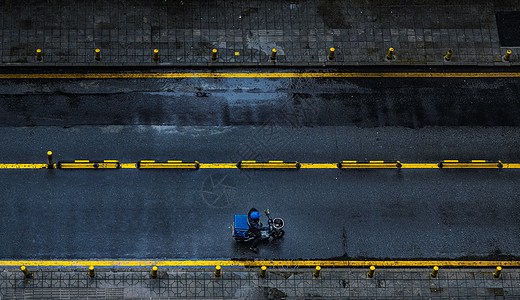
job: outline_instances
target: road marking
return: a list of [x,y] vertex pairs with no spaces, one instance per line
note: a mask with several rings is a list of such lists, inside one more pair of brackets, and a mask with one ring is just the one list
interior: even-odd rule
[[23,265],[27,267],[86,267],[90,266],[99,267],[149,267],[153,266],[164,267],[213,267],[218,265],[229,267],[258,267],[262,266],[273,267],[312,267],[316,266],[329,267],[367,267],[371,266],[380,267],[430,267],[434,266],[445,267],[494,267],[498,266],[507,267],[520,267],[520,261],[474,261],[440,260],[408,261],[354,261],[314,260],[267,260],[263,261],[245,260],[71,260],[49,260],[45,261],[27,260],[17,260],[13,261],[8,260],[4,261],[0,261],[0,267],[18,267]]
[[[145,161],[143,159],[141,168],[160,169],[196,169],[198,163],[200,169],[239,169],[238,163],[230,162],[201,163],[195,162],[169,161],[165,162]],[[242,169],[251,168],[280,169],[297,169],[297,163],[301,169],[339,169],[338,163],[324,162],[317,163],[307,162],[304,163],[273,161],[265,163],[250,161],[241,161]],[[94,164],[98,164],[97,168],[126,169],[136,169],[138,163],[120,163],[115,160],[107,160],[103,162],[96,163],[85,160],[77,160],[73,162],[59,162],[55,164],[55,168],[89,169],[95,169]],[[497,162],[493,163],[481,161],[463,162],[445,160],[441,162],[444,169],[474,169],[478,168],[489,169],[500,169],[499,164],[506,169],[516,169],[520,168],[520,163],[514,162]],[[391,163],[379,161],[364,162],[348,161],[344,161],[339,165],[344,169],[398,169],[397,163]],[[0,163],[0,169],[46,169],[48,164],[36,163]],[[428,163],[406,162],[400,162],[401,168],[406,169],[440,169],[439,163],[427,162]]]
[[236,73],[228,72],[215,72],[213,73],[64,73],[32,74],[28,73],[22,74],[0,74],[0,79],[134,79],[157,78],[516,78],[520,77],[520,73],[514,72],[454,72],[440,73],[418,72],[355,72],[351,73],[343,72],[304,72],[300,73],[294,72],[281,73],[257,72],[240,72]]

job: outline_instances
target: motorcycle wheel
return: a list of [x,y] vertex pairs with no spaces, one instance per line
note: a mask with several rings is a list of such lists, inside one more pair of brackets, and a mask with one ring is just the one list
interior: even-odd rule
[[276,235],[275,238],[282,238],[284,236],[285,232],[284,230],[280,230]]

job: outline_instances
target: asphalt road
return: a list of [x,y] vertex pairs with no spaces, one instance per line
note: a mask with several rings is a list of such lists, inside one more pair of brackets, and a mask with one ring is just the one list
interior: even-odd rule
[[[2,170],[0,174],[3,192],[0,196],[1,258],[330,258],[334,257],[367,258],[450,258],[479,257],[498,258],[519,256],[518,185],[520,170],[356,170],[243,171],[235,170],[162,171],[129,170],[97,171],[33,170]],[[310,162],[352,160],[436,161],[446,159],[483,159],[519,161],[520,131],[520,108],[518,79],[402,79],[395,78],[373,79],[191,79],[31,80],[0,80],[0,134],[4,141],[0,146],[0,162],[44,162],[46,150],[53,150],[56,159],[117,159],[124,161],[176,159],[209,162],[249,160],[294,160]],[[268,208],[286,221],[287,237],[275,243],[261,246],[261,253],[256,255],[232,241],[230,227],[234,213],[245,213],[252,206],[261,209]]]

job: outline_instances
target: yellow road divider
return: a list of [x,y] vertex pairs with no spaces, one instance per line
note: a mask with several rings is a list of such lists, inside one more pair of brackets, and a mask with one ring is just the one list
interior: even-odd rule
[[441,267],[489,267],[496,268],[496,266],[507,267],[520,267],[520,261],[493,261],[437,260],[418,260],[414,261],[396,260],[378,260],[360,261],[352,260],[348,261],[324,260],[260,260],[256,261],[252,260],[49,260],[45,261],[29,260],[5,260],[0,262],[0,267],[18,267],[22,266],[31,267],[136,267],[208,267],[215,268],[215,266],[238,267],[314,267],[318,266],[323,267],[368,267],[372,266],[379,267],[424,267],[433,268],[434,266]]
[[237,164],[237,168],[244,169],[299,169],[301,165],[297,162],[272,161],[265,162],[247,161],[246,161],[242,161]]
[[343,161],[338,164],[338,167],[342,169],[359,168],[401,168],[402,164],[398,161],[391,161],[393,162],[385,161],[370,161],[366,162],[356,161]]
[[47,168],[47,164],[42,164],[22,163],[1,163],[0,165],[0,169],[38,169]]
[[116,160],[105,160],[101,162],[91,162],[88,160],[76,160],[74,161],[59,161],[56,165],[57,168],[62,169],[116,169],[120,168],[120,162]]
[[26,73],[0,74],[0,79],[135,79],[158,78],[516,78],[520,77],[520,73],[516,72],[448,72],[444,73],[436,72],[351,72],[286,72],[282,73],[254,72],[233,72],[225,73],[221,72],[201,73],[182,73],[177,73],[60,73],[32,74]]
[[483,168],[490,169],[502,168],[503,166],[502,162],[498,161],[499,162],[491,162],[484,160],[474,160],[462,162],[457,160],[443,160],[445,161],[439,163],[439,168]]
[[161,162],[157,162],[153,160],[141,160],[137,162],[136,167],[140,169],[192,169],[196,170],[198,169],[200,165],[197,161],[193,162],[173,161]]
[[[439,163],[433,162],[411,162],[389,161],[343,161],[339,163],[324,162],[316,163],[308,162],[304,163],[296,162],[274,161],[261,162],[255,161],[240,161],[239,163],[229,162],[199,163],[198,161],[191,162],[179,161],[170,161],[160,162],[153,160],[141,160],[136,163],[130,162],[126,162],[122,163],[116,160],[106,160],[98,162],[86,160],[77,160],[73,161],[61,161],[51,166],[60,169],[161,169],[191,169],[195,170],[199,169],[301,169],[369,169],[443,169],[520,169],[520,162],[514,162],[491,161],[481,160],[462,161],[454,160],[445,160]],[[0,169],[48,169],[50,165],[43,163],[0,163]]]

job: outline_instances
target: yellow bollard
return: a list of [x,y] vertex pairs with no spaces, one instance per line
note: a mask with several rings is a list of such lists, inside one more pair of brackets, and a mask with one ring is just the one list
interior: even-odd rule
[[436,278],[438,275],[439,268],[438,266],[434,266],[432,272],[430,274],[431,278]]
[[41,61],[42,59],[42,51],[41,49],[37,49],[36,52],[36,57],[37,61]]
[[267,270],[266,266],[262,266],[261,268],[260,277],[264,277],[262,278],[266,277],[266,270]]
[[375,270],[375,266],[370,266],[368,273],[367,271],[367,275],[369,278],[373,278],[374,276]]
[[321,268],[320,266],[316,266],[314,273],[313,272],[314,277],[318,278],[319,277],[321,276]]
[[217,60],[217,49],[213,49],[212,52],[211,58],[213,61]]
[[151,275],[152,278],[156,278],[158,274],[158,268],[157,266],[153,266],[152,270]]
[[215,277],[220,277],[221,275],[221,266],[216,266],[215,269],[215,273],[214,271]]
[[505,56],[504,54],[504,59],[505,61],[509,61],[511,56],[512,51],[511,50],[507,50]]
[[95,276],[94,266],[89,266],[88,275],[92,278],[96,277]]
[[493,274],[493,276],[495,279],[500,278],[501,274],[502,268],[501,266],[497,266],[496,270]]
[[331,47],[333,48],[330,48],[329,55],[329,60],[334,60],[335,56],[335,48]]
[[444,58],[445,58],[446,61],[450,61],[453,53],[453,50],[451,49],[449,49],[446,54]]
[[154,49],[153,52],[153,59],[154,61],[158,61],[159,59],[159,51],[158,49]]
[[21,266],[21,270],[24,274],[26,278],[32,278],[32,273],[28,271],[28,270],[25,266]]
[[272,50],[272,52],[270,58],[270,59],[274,61],[276,59],[277,51],[274,47]]
[[388,60],[392,60],[394,56],[394,48],[389,48],[386,58]]
[[100,49],[95,49],[95,58],[98,62],[99,61],[101,57],[100,56]]
[[53,164],[52,151],[48,151],[47,154],[47,168],[49,169],[53,169]]

